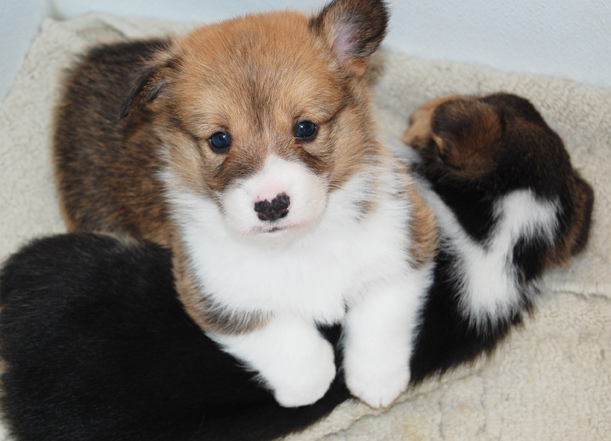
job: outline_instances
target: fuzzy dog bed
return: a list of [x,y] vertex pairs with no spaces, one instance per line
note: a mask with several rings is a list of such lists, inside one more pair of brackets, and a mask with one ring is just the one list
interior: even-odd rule
[[[530,99],[564,140],[576,167],[595,189],[593,224],[588,248],[569,267],[549,273],[544,280],[544,295],[532,317],[506,341],[492,357],[460,369],[405,393],[390,409],[375,411],[355,400],[344,403],[325,419],[302,433],[290,436],[287,440],[468,440],[606,440],[611,432],[611,282],[609,250],[611,246],[611,201],[611,89],[594,89],[572,82],[521,74],[506,74],[484,67],[417,59],[381,51],[374,57],[370,72],[383,130],[391,136],[399,136],[406,127],[408,115],[419,105],[435,97],[451,93],[484,94],[499,91],[513,92]],[[30,49],[22,69],[0,111],[0,263],[31,238],[65,231],[54,184],[51,159],[52,111],[60,93],[60,81],[63,70],[81,53],[94,44],[186,32],[187,27],[170,23],[119,19],[93,13],[82,18],[61,22],[46,20]]]

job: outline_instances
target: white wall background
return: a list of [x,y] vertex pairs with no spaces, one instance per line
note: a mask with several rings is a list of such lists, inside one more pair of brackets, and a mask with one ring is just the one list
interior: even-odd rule
[[2,101],[21,65],[30,43],[37,31],[42,17],[42,9],[38,0],[0,0],[0,101]]
[[[575,80],[589,85],[611,87],[611,0],[387,0],[392,10],[390,31],[384,46],[388,49],[422,57],[485,64],[502,70],[534,73]],[[326,4],[325,0],[108,0],[103,2],[91,0],[0,0],[0,100],[4,97],[42,18],[49,15],[59,18],[70,18],[95,10],[119,16],[131,15],[150,18],[158,18],[183,22],[207,22],[220,20],[248,12],[291,7],[311,12]]]

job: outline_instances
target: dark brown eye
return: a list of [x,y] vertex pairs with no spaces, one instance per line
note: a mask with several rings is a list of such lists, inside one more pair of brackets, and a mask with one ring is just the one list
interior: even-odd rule
[[314,123],[310,121],[302,121],[297,123],[294,129],[294,136],[299,139],[308,142],[313,141],[316,137],[318,130],[318,126]]
[[231,145],[231,139],[229,135],[225,132],[215,132],[208,140],[209,146],[213,152],[221,154],[227,153]]

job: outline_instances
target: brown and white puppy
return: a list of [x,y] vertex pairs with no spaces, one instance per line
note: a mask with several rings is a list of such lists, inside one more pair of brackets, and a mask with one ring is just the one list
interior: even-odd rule
[[218,343],[257,372],[283,406],[303,406],[321,398],[336,374],[332,346],[318,333],[317,324],[343,323],[345,380],[352,393],[374,407],[389,405],[408,385],[410,356],[417,313],[430,282],[437,235],[432,214],[413,187],[410,177],[379,137],[372,116],[369,88],[364,75],[369,58],[385,36],[388,14],[382,0],[335,0],[312,18],[296,11],[251,15],[200,28],[183,38],[112,45],[94,49],[71,71],[57,115],[55,154],[60,193],[71,230],[110,231],[171,246],[177,289],[188,313]]
[[512,94],[500,93],[482,97],[450,96],[433,100],[413,112],[403,140],[420,154],[414,168],[423,178],[423,194],[435,212],[439,231],[439,252],[436,258],[435,280],[425,302],[411,362],[412,381],[417,382],[430,375],[441,372],[493,349],[498,341],[531,310],[539,292],[537,284],[546,268],[563,264],[584,248],[588,237],[594,197],[592,189],[575,171],[562,141],[528,100]]

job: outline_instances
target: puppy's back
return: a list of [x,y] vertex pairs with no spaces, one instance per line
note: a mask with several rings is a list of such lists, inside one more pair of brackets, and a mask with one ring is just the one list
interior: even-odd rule
[[121,105],[130,83],[132,72],[154,53],[164,48],[168,42],[158,40],[101,46],[93,49],[67,74],[63,99],[56,109],[55,122],[54,154],[58,184],[65,216],[71,231],[107,231],[125,233],[138,238],[145,237],[165,244],[169,236],[164,229],[167,223],[167,215],[161,200],[161,187],[157,177],[160,165],[155,147],[158,143],[151,126],[152,109],[146,108],[125,119],[121,119]]

